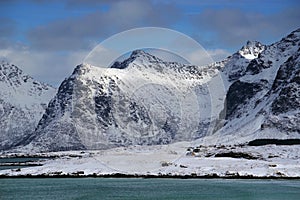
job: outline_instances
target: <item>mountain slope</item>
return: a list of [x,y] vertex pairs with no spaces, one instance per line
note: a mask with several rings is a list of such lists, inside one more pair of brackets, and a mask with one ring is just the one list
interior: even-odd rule
[[50,103],[38,125],[35,133],[29,137],[30,147],[40,150],[49,151],[80,149],[104,149],[117,146],[167,144],[179,141],[194,140],[201,138],[206,141],[223,143],[227,142],[236,143],[267,137],[276,138],[299,137],[299,46],[300,28],[273,45],[263,45],[258,42],[249,42],[237,52],[223,61],[202,67],[171,62],[166,62],[154,56],[139,50],[132,53],[130,57],[122,62],[117,62],[110,68],[100,68],[84,64],[77,66],[72,75],[62,83],[55,97]]
[[24,73],[16,66],[2,61],[0,64],[0,150],[9,149],[23,143],[28,136],[32,134],[48,103],[55,93],[55,89],[49,86],[34,80],[34,79]]
[[178,141],[200,138],[208,132],[212,121],[222,109],[224,94],[217,98],[219,108],[211,114],[211,98],[208,90],[210,86],[205,84],[218,74],[218,68],[210,67],[203,68],[185,65],[174,62],[165,62],[158,58],[142,51],[134,51],[130,57],[121,63],[116,63],[110,68],[99,68],[84,64],[77,66],[72,75],[62,83],[55,98],[50,102],[45,114],[39,123],[36,132],[30,138],[32,146],[48,150],[87,149],[102,149],[116,146],[166,144]]
[[300,134],[300,85],[300,48],[295,55],[290,57],[279,69],[275,80],[271,90],[267,97],[274,99],[270,105],[268,110],[264,110],[265,112],[269,112],[270,114],[262,125],[262,129],[270,128],[274,127],[279,130],[287,133],[288,134],[295,132]]
[[225,134],[229,142],[234,137],[236,138],[235,142],[246,142],[253,139],[260,138],[278,138],[299,137],[300,131],[299,120],[299,93],[300,87],[298,78],[299,76],[299,59],[300,37],[300,28],[279,41],[271,45],[264,47],[262,51],[257,54],[256,58],[252,59],[247,63],[236,68],[240,69],[239,73],[234,73],[234,79],[230,73],[233,66],[225,63],[222,72],[227,77],[230,82],[225,103],[227,109],[226,116],[226,125],[214,136],[223,143]]

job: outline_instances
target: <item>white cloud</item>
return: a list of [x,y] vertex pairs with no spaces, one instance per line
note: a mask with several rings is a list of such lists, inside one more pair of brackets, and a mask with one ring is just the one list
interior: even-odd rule
[[32,47],[33,48],[43,50],[63,50],[84,49],[88,49],[93,41],[103,39],[119,32],[138,27],[151,26],[156,26],[167,27],[180,18],[181,12],[176,6],[170,3],[164,3],[157,5],[149,1],[129,0],[131,1],[111,1],[109,8],[106,12],[98,10],[79,17],[58,20],[32,28],[27,34],[27,38]]
[[71,74],[76,65],[82,63],[83,59],[87,54],[87,52],[80,51],[65,53],[58,53],[43,51],[35,51],[31,50],[26,47],[21,47],[17,48],[11,48],[3,50],[0,50],[1,59],[7,60],[9,62],[16,65],[27,74],[38,80],[52,85],[58,87],[63,80]]
[[211,50],[207,50],[207,52],[212,58],[215,62],[223,60],[228,57],[228,56],[232,54],[233,53],[231,53],[224,49],[215,49]]
[[229,48],[235,48],[239,45],[243,44],[248,40],[255,40],[265,42],[272,42],[277,40],[281,37],[299,27],[299,20],[300,16],[299,7],[291,8],[284,8],[280,11],[269,14],[268,15],[263,12],[255,12],[250,10],[248,11],[244,11],[237,9],[224,8],[222,9],[206,9],[202,12],[191,17],[194,26],[198,28],[200,32],[210,32],[215,35],[209,39],[219,46],[224,45]]
[[230,55],[231,53],[223,49],[216,49],[212,50],[208,50],[202,51],[204,50],[194,51],[187,55],[188,60],[192,62],[190,63],[205,63],[202,65],[211,64],[209,63],[220,61],[224,59]]

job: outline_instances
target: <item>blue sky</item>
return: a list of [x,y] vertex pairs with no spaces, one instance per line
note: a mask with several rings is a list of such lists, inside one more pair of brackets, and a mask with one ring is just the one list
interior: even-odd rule
[[175,0],[117,0],[113,1],[103,0],[0,0],[0,57],[16,64],[26,72],[40,80],[57,86],[61,80],[70,74],[75,66],[80,63],[85,55],[99,43],[112,35],[128,29],[151,26],[169,28],[183,33],[193,38],[207,50],[215,60],[219,60],[238,50],[249,40],[256,40],[265,44],[269,44],[278,40],[290,32],[300,27],[300,0],[216,0],[190,0],[185,1]]

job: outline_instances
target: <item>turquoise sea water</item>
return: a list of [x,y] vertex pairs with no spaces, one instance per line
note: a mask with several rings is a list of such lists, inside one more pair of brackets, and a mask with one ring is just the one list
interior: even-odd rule
[[300,180],[237,180],[215,179],[154,179],[124,178],[43,178],[37,179],[33,178],[27,179],[28,178],[6,179],[0,179],[0,200],[13,199],[47,200],[70,199],[99,199],[103,200],[110,199],[172,199],[211,199],[215,200],[220,199],[241,199],[245,200],[262,199],[277,200],[287,199],[291,200],[295,199],[300,200]]

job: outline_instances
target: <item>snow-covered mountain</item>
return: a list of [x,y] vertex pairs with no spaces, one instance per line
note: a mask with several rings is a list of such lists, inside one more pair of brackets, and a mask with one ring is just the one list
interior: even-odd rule
[[48,150],[93,149],[102,149],[116,146],[166,144],[173,142],[200,138],[208,133],[211,121],[223,108],[224,92],[218,99],[220,107],[218,111],[213,110],[215,114],[211,113],[211,97],[208,90],[210,86],[205,84],[218,74],[218,67],[204,67],[190,66],[172,62],[166,62],[141,50],[133,51],[129,58],[122,62],[117,62],[110,68],[101,68],[84,64],[77,66],[72,75],[63,82],[59,88],[55,98],[51,100],[45,114],[39,123],[36,131],[29,140],[32,140],[31,145]]
[[50,99],[55,95],[55,89],[50,86],[37,81],[25,74],[16,66],[3,61],[0,64],[0,150],[9,149],[23,143],[26,138],[34,132],[35,128],[44,112]]
[[225,105],[226,111],[226,117],[225,126],[215,134],[213,140],[223,142],[226,140],[233,142],[245,142],[257,138],[287,138],[300,137],[300,123],[299,119],[300,113],[300,84],[299,80],[300,72],[299,62],[300,44],[300,28],[278,42],[268,46],[262,45],[257,42],[250,42],[237,53],[222,62],[213,65],[219,65],[222,69],[223,76],[228,78],[229,84]]
[[140,50],[133,51],[129,58],[121,62],[114,63],[111,68],[102,68],[84,64],[77,66],[72,75],[63,81],[54,97],[50,102],[34,133],[27,137],[23,144],[30,143],[26,148],[48,151],[88,149],[105,149],[118,146],[167,144],[179,141],[215,142],[224,143],[229,142],[234,143],[245,142],[258,138],[277,138],[300,137],[299,108],[300,103],[299,90],[299,66],[300,28],[283,39],[271,45],[264,45],[255,41],[249,42],[233,55],[222,61],[204,67],[182,64],[175,62],[166,62],[150,54]]

